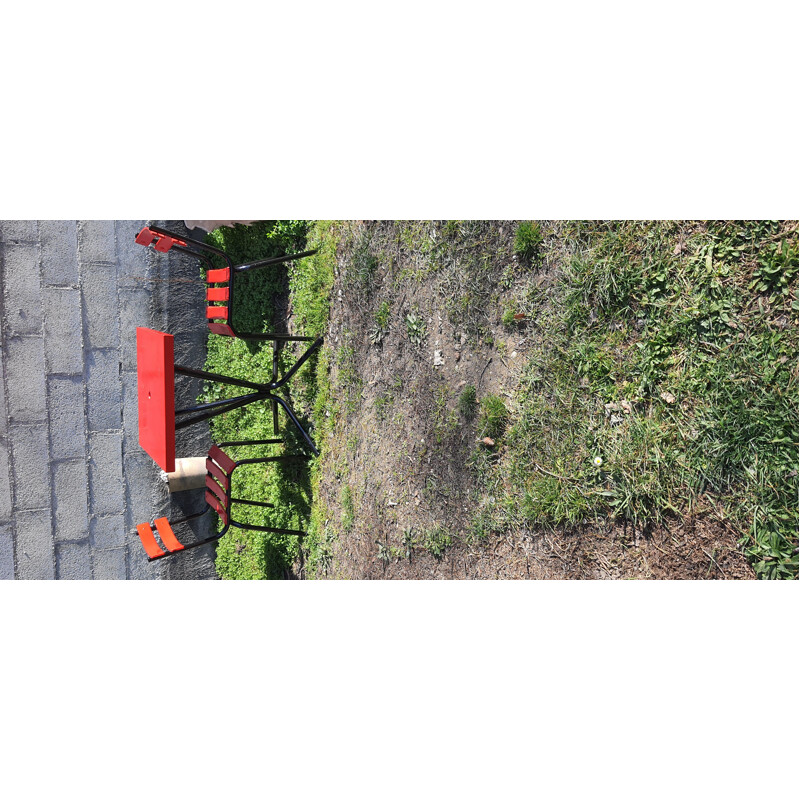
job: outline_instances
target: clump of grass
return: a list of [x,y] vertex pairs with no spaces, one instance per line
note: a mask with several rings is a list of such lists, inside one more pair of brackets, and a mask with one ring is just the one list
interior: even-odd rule
[[476,410],[476,388],[471,384],[464,387],[459,397],[458,404],[458,409],[460,414],[467,419],[471,419],[475,416]]
[[350,289],[358,291],[369,291],[373,285],[375,273],[379,264],[379,259],[371,250],[369,236],[364,235],[356,242],[350,259],[345,266],[343,278],[343,283]]
[[493,439],[499,438],[505,431],[509,415],[505,403],[501,397],[492,394],[486,396],[481,400],[480,409],[479,428],[483,435],[487,436]]
[[533,261],[539,253],[539,246],[543,240],[543,236],[539,224],[533,222],[527,221],[519,223],[515,235],[514,250],[518,257],[526,261]]
[[340,502],[342,511],[341,516],[341,520],[342,528],[347,532],[351,531],[354,525],[354,505],[352,491],[349,485],[345,484],[341,489],[340,498]]

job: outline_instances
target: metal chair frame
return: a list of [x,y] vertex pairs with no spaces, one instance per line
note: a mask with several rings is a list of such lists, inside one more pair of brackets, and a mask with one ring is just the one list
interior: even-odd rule
[[[230,441],[211,446],[206,461],[205,501],[207,505],[205,510],[171,522],[165,517],[156,518],[152,523],[144,523],[137,526],[137,532],[148,557],[148,561],[153,561],[217,541],[227,533],[231,526],[242,529],[290,535],[301,537],[307,535],[302,531],[266,526],[259,526],[234,520],[232,516],[232,506],[236,504],[273,508],[275,504],[232,497],[232,475],[237,467],[248,464],[301,461],[308,460],[308,456],[274,456],[233,460],[220,448],[224,447],[282,443],[281,439]],[[174,533],[173,527],[202,517],[213,510],[223,520],[223,529],[210,537],[183,545]],[[162,549],[154,535],[157,532],[166,550]]]

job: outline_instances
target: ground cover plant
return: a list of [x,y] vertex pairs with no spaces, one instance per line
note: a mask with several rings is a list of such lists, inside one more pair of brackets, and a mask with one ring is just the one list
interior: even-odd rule
[[[291,386],[292,402],[306,413],[322,453],[297,475],[258,474],[248,488],[281,505],[270,518],[310,532],[301,544],[271,535],[229,534],[219,544],[217,566],[223,577],[592,577],[797,578],[798,569],[798,224],[790,222],[434,222],[260,223],[261,228],[215,231],[217,245],[248,248],[233,238],[259,239],[257,256],[318,246],[321,252],[288,268],[282,283],[253,289],[253,318],[266,326],[263,297],[273,294],[293,331],[325,336],[325,346]],[[269,361],[262,348],[210,336],[208,369],[221,364],[267,378]],[[251,406],[239,421],[248,432],[266,432],[271,415]]]
[[[304,315],[296,323],[305,329],[322,330],[327,309],[327,287],[318,285],[326,270],[316,261],[326,258],[324,252],[286,266],[256,270],[238,276],[235,314],[244,331],[288,331],[287,323],[296,317],[290,305],[289,284],[293,279],[294,295],[302,300]],[[233,495],[274,504],[274,509],[237,506],[238,519],[254,524],[305,530],[311,511],[310,467],[301,463],[280,465],[244,465],[234,473]],[[299,541],[294,537],[233,529],[218,544],[216,562],[217,573],[224,578],[283,578],[301,553]],[[236,264],[305,250],[308,228],[304,221],[266,221],[252,225],[218,229],[207,236],[207,242],[225,250]],[[273,343],[209,335],[206,369],[235,377],[264,382],[271,380]],[[210,420],[212,441],[263,439],[275,438],[271,409],[265,404],[254,404]],[[287,444],[231,449],[231,455],[244,457],[305,453],[291,424],[287,426],[284,412],[279,412],[280,435]],[[313,380],[317,359],[315,355],[291,384],[292,404],[305,424],[311,424],[307,393],[308,381]],[[209,383],[200,398],[203,403],[235,394],[234,388]],[[281,356],[284,367],[290,365],[305,343],[285,346]]]

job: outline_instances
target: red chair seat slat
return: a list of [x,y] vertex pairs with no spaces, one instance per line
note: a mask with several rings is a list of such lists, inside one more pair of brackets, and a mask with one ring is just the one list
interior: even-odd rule
[[206,490],[205,495],[206,502],[215,510],[222,520],[224,525],[228,525],[228,515],[226,510],[219,502],[215,496],[210,490]]
[[165,551],[161,549],[154,536],[151,525],[143,523],[137,526],[137,531],[143,546],[147,554],[151,558],[158,558],[167,555]]
[[225,491],[220,486],[210,475],[207,475],[205,483],[207,488],[211,490],[226,507],[227,505],[227,499]]
[[226,267],[227,268],[215,269],[209,269],[206,274],[206,283],[219,283],[228,282],[230,275],[230,268]]
[[230,292],[229,287],[220,287],[216,288],[207,288],[207,301],[228,301]]
[[208,306],[206,309],[206,316],[210,319],[228,319],[228,306]]
[[236,462],[234,461],[228,456],[216,445],[213,445],[209,451],[208,456],[214,460],[222,469],[225,473],[230,474],[236,465]]
[[169,237],[162,235],[159,239],[155,244],[154,249],[159,252],[168,252],[177,241]]
[[178,541],[167,519],[163,517],[155,520],[154,523],[163,542],[171,553],[173,552],[184,549],[184,545]]
[[212,459],[208,458],[206,460],[206,471],[215,477],[222,485],[225,491],[227,491],[230,485],[229,479],[227,474],[221,470],[219,466],[216,465]]
[[209,322],[208,326],[211,332],[220,335],[235,336],[234,331],[226,324]]

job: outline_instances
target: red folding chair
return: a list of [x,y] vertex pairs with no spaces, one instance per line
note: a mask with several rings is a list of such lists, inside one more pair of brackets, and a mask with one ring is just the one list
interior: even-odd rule
[[[204,262],[207,268],[205,279],[207,284],[206,299],[206,319],[212,333],[247,339],[282,341],[312,341],[314,337],[294,336],[289,334],[245,332],[239,330],[234,321],[234,293],[236,285],[235,276],[242,272],[276,265],[308,256],[318,252],[314,250],[238,265],[234,265],[224,251],[189,237],[184,237],[154,226],[145,226],[136,237],[135,242],[145,246],[153,245],[157,252],[168,252],[173,247]],[[220,257],[227,263],[227,267],[215,269],[211,260],[212,255]]]
[[[232,497],[232,476],[236,468],[242,465],[273,462],[290,462],[307,460],[308,456],[275,456],[234,460],[220,448],[224,447],[281,443],[279,439],[219,443],[211,447],[206,460],[205,500],[206,504],[205,510],[171,522],[165,517],[158,518],[151,523],[144,523],[137,526],[137,532],[150,562],[151,561],[214,542],[226,534],[231,526],[247,530],[253,530],[304,537],[304,531],[249,524],[237,521],[231,517],[234,504],[273,508],[274,504]],[[184,544],[175,534],[173,527],[204,516],[213,510],[224,524],[221,531],[209,537]]]

